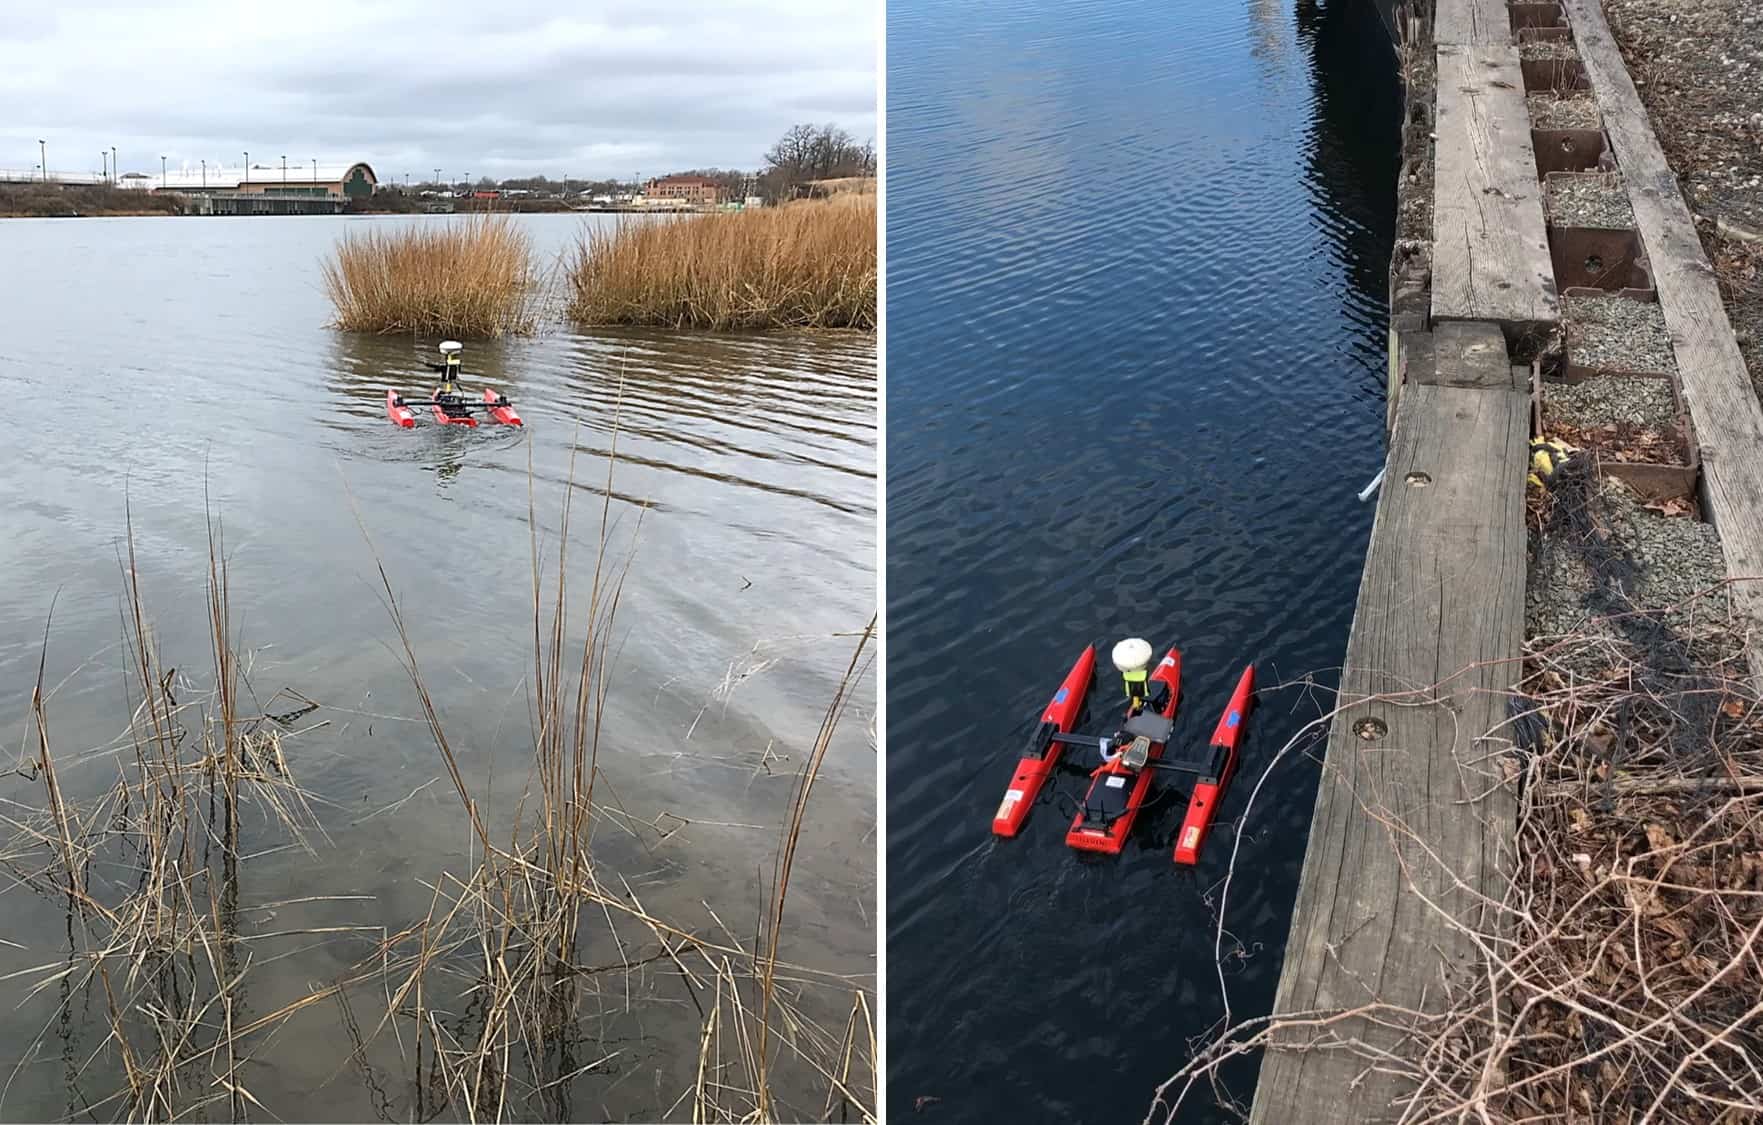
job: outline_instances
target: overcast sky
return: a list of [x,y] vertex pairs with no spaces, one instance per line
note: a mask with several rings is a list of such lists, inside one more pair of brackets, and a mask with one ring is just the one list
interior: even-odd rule
[[880,5],[874,0],[302,0],[286,5],[243,0],[0,0],[0,168],[29,169],[38,161],[36,139],[46,140],[51,170],[99,171],[100,151],[116,145],[122,171],[158,171],[160,153],[175,167],[204,158],[237,166],[248,149],[253,163],[369,161],[382,181],[461,176],[633,177],[708,166],[756,169],[766,147],[794,122],[837,123],[862,140],[877,138],[875,69]]

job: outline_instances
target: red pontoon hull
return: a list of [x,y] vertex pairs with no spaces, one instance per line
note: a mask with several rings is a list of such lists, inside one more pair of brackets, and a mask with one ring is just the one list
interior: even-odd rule
[[405,428],[411,428],[415,426],[414,415],[410,408],[402,404],[395,390],[388,389],[386,393],[386,411],[389,418],[398,425]]
[[489,406],[489,413],[497,421],[504,424],[519,426],[523,425],[522,420],[512,407],[506,404],[504,400],[485,387],[482,401]]
[[1057,764],[1062,748],[1061,743],[1044,741],[1050,732],[1070,733],[1076,723],[1092,679],[1096,653],[1093,644],[1084,650],[1044,711],[1035,735],[1035,744],[1041,749],[1037,755],[1021,758],[991,828],[995,836],[1014,837],[1026,819],[1032,806]]
[[1223,794],[1235,772],[1239,748],[1253,704],[1254,668],[1251,664],[1243,672],[1212,737],[1213,771],[1195,785],[1182,826],[1178,834],[1174,851],[1174,861],[1182,866],[1196,864]]
[[[1100,766],[1092,775],[1090,790],[1086,795],[1085,804],[1089,804],[1099,787],[1126,786],[1128,790],[1125,811],[1105,827],[1086,825],[1084,810],[1080,808],[1067,832],[1066,843],[1074,849],[1116,855],[1123,849],[1152,782],[1153,768],[1133,770],[1116,760]],[[1168,694],[1157,714],[1173,721],[1179,702],[1181,657],[1178,649],[1171,648],[1149,677],[1150,685],[1167,684]],[[1148,762],[1162,757],[1164,743],[1153,742],[1148,749]]]

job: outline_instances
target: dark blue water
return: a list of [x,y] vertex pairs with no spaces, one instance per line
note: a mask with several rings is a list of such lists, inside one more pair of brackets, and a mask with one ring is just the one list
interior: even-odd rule
[[[1293,688],[1266,692],[1202,865],[1178,871],[1169,853],[1182,801],[1154,804],[1122,857],[1096,862],[1064,847],[1071,800],[1039,806],[1019,839],[995,841],[988,828],[1029,725],[1084,643],[1138,634],[1186,655],[1180,738],[1205,738],[1243,662],[1256,661],[1264,685],[1333,669],[1342,656],[1372,513],[1354,497],[1382,462],[1386,266],[1392,247],[1400,106],[1392,51],[1369,4],[1307,0],[1192,0],[1182,3],[965,3],[895,0],[888,12],[888,1057],[890,1114],[946,1121],[1141,1121],[1156,1087],[1223,1011],[1213,951],[1214,905],[1239,829],[1243,837],[1227,913],[1230,1002],[1239,1019],[1271,1007],[1312,808],[1317,768],[1299,756],[1276,772],[1246,819],[1247,794],[1275,751],[1317,712],[1322,697]],[[1239,1096],[1253,1093],[1253,1065],[1229,1073]],[[1120,689],[1111,672],[1096,687],[1111,710]],[[1184,1121],[1219,1116],[1208,1103],[1183,1110]]]

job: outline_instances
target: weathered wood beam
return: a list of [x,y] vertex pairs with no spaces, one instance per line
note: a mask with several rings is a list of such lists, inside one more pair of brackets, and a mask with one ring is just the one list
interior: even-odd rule
[[[1516,813],[1497,759],[1522,643],[1525,572],[1524,488],[1529,434],[1524,372],[1511,367],[1500,330],[1492,325],[1444,324],[1431,343],[1438,362],[1431,372],[1412,372],[1401,399],[1342,675],[1342,712],[1334,718],[1275,1008],[1276,1013],[1355,1008],[1374,1000],[1417,1011],[1440,1009],[1446,975],[1474,971],[1475,947],[1451,922],[1490,925],[1476,892],[1495,895],[1509,866]],[[1252,1122],[1342,1125],[1392,1119],[1407,1087],[1391,1073],[1344,1049],[1294,1050],[1290,1041],[1264,1055]],[[1335,1035],[1393,1051],[1401,1032],[1357,1017],[1335,1028]],[[1449,873],[1393,825],[1406,825],[1451,867]]]
[[1434,20],[1434,42],[1440,44],[1467,45],[1503,45],[1512,43],[1512,30],[1506,0],[1438,0]]
[[1434,239],[1432,273],[1432,319],[1487,321],[1500,325],[1519,360],[1527,360],[1545,342],[1560,316],[1517,49],[1509,45],[1469,46],[1440,42],[1437,48],[1437,98],[1434,191]]

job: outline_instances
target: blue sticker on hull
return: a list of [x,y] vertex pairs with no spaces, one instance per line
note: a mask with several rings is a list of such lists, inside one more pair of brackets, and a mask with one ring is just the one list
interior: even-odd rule
[[1061,704],[1067,700],[1069,694],[1068,689],[1062,687],[1056,693],[1052,701],[1054,705]]
[[1240,721],[1240,713],[1234,709],[1229,712],[1226,723],[1227,727],[1234,728],[1238,726]]

